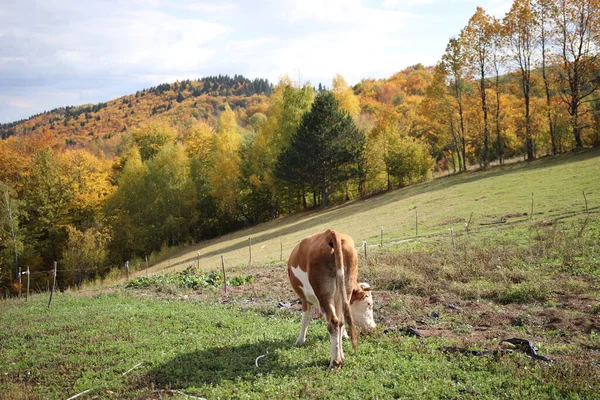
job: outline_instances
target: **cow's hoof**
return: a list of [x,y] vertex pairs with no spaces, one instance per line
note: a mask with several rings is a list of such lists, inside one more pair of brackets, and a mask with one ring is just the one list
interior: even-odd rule
[[301,346],[305,344],[305,340],[296,340],[295,345],[297,346]]
[[339,368],[343,366],[344,362],[344,360],[331,360],[329,367],[331,369]]

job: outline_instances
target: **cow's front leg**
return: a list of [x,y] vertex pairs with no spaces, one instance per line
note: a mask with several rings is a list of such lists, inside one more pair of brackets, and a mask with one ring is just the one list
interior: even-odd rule
[[312,319],[312,305],[306,301],[303,305],[303,312],[302,317],[301,328],[297,339],[295,343],[297,345],[303,345],[306,340],[306,333]]

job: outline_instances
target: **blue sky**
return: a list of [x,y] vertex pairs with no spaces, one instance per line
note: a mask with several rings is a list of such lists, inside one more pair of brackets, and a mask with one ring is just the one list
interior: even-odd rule
[[175,0],[0,0],[0,123],[9,122],[57,107],[107,101],[160,83],[220,74],[241,74],[249,78],[265,78],[276,84],[283,73],[300,82],[321,83],[330,86],[332,78],[339,72],[351,85],[364,78],[385,78],[415,63],[433,65],[440,59],[449,38],[458,34],[479,5],[496,17],[503,17],[510,7],[511,0],[336,0],[328,1],[306,0],[283,1]]

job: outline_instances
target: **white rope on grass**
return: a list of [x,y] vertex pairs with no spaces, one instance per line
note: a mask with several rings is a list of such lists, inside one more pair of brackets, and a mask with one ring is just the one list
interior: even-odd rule
[[73,396],[68,398],[67,400],[72,400],[78,397],[91,391],[92,389],[93,391],[93,388],[89,388],[91,389],[88,389]]
[[262,358],[267,356],[268,354],[268,348],[267,346],[266,352],[265,354],[258,356],[255,360],[255,366],[258,368],[259,367],[258,362],[258,360]]
[[124,376],[136,368],[143,364],[143,362],[141,362],[135,365],[131,368],[122,374],[122,376]]

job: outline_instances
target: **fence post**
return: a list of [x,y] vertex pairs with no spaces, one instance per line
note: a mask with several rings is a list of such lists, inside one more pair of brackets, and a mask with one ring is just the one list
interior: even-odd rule
[[197,267],[199,270],[200,266],[200,253],[198,250],[197,255]]
[[280,238],[280,261],[282,261],[283,260],[282,255],[283,255],[283,251],[282,238]]
[[252,263],[252,241],[251,237],[247,240],[249,240],[249,245],[248,243],[249,249],[249,265],[253,264]]
[[534,194],[532,191],[531,202],[531,209],[530,218],[528,219],[532,220],[533,215],[534,203]]
[[363,240],[363,245],[365,260],[367,259],[367,241],[365,240]]
[[381,234],[380,247],[383,247],[383,241],[384,229],[382,225],[381,228]]
[[21,267],[19,267],[18,270],[18,297],[20,300],[21,296],[21,278],[22,274],[21,271]]
[[415,229],[416,233],[415,236],[418,236],[418,210],[416,210],[415,219]]
[[49,300],[48,307],[49,309],[50,307],[53,295],[55,288],[56,279],[57,273],[57,263],[55,260],[54,264],[53,283]]
[[224,260],[224,256],[222,255],[221,254],[222,269],[223,275],[224,285],[225,297],[227,294],[227,282],[225,268]]
[[454,249],[456,248],[454,239],[453,228],[449,228],[451,236],[452,241],[452,245]]
[[28,301],[29,292],[30,282],[30,271],[28,266],[27,268],[27,273],[26,271],[27,277],[27,288],[26,297],[26,301]]
[[129,279],[129,261],[126,261],[125,265],[126,269],[126,278],[128,282]]
[[148,257],[146,254],[145,258],[146,264],[146,277],[148,277],[148,270],[149,268]]

